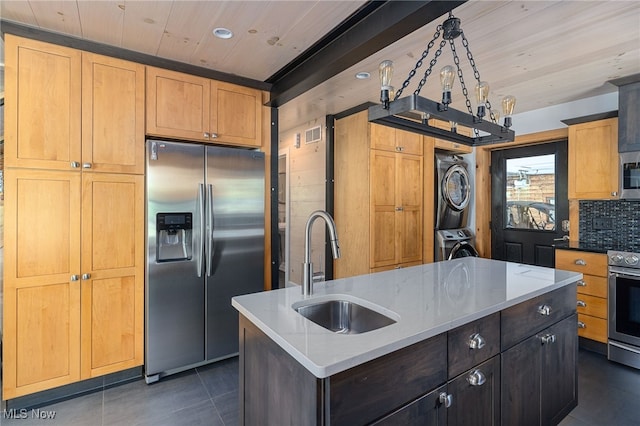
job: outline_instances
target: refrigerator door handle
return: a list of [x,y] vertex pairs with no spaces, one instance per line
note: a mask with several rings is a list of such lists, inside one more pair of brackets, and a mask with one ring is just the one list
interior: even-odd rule
[[212,268],[213,258],[215,252],[214,248],[213,231],[213,221],[214,217],[213,212],[213,185],[208,183],[207,206],[207,222],[208,220],[206,236],[207,234],[207,244],[206,267],[206,272],[207,276],[211,276],[212,272]]
[[197,205],[199,217],[200,227],[201,231],[197,233],[199,240],[197,243],[197,247],[196,252],[197,257],[196,259],[197,277],[202,277],[203,271],[204,240],[202,230],[204,230],[205,223],[204,206],[204,184],[199,184],[197,199]]

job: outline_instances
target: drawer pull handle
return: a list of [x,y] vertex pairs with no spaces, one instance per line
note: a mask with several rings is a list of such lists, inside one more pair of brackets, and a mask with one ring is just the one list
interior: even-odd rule
[[587,264],[585,260],[581,259],[576,259],[574,263],[579,266],[586,266]]
[[537,312],[541,315],[547,316],[551,315],[551,307],[547,305],[542,305],[538,307]]
[[556,336],[553,334],[547,334],[541,337],[542,344],[546,344],[555,343],[556,339]]
[[585,329],[587,327],[585,323],[581,321],[578,321],[577,326],[581,329]]
[[468,383],[472,386],[479,386],[483,385],[486,381],[486,377],[485,376],[480,370],[477,369],[472,372],[471,372],[467,378]]
[[586,287],[587,285],[587,283],[583,280],[578,280],[577,282],[577,286]]
[[444,404],[445,408],[447,408],[451,407],[452,403],[452,395],[445,392],[441,392],[439,395],[439,403]]
[[486,342],[485,343],[485,339],[478,333],[476,333],[471,336],[470,337],[468,344],[470,349],[480,349],[484,347]]
[[582,301],[583,300],[578,300],[577,302],[577,306],[580,307],[585,307],[587,306],[586,302]]

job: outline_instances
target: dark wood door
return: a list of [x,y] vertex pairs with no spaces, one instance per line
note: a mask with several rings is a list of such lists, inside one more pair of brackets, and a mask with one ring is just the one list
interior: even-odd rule
[[574,314],[544,331],[541,335],[542,339],[542,356],[541,369],[542,373],[541,388],[542,425],[558,424],[577,404],[577,353],[578,346],[577,331],[577,316]]
[[563,221],[568,220],[567,169],[567,140],[544,144],[494,151],[492,155],[491,173],[492,187],[492,217],[491,221],[492,239],[492,258],[535,265],[553,267],[555,262],[553,243],[568,233],[568,224],[563,228]]
[[500,356],[495,356],[482,364],[459,376],[448,383],[448,393],[452,395],[452,404],[448,410],[448,425],[462,426],[466,425],[483,426],[500,425]]
[[530,426],[540,426],[540,377],[541,373],[540,350],[540,340],[537,336],[533,336],[502,353],[501,384],[502,413],[501,411],[502,424],[507,425]]

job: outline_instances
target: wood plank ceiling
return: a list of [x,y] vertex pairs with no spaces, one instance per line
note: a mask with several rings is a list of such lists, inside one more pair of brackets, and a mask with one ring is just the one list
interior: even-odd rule
[[[72,1],[2,0],[0,12],[2,19],[95,42],[265,82],[364,4],[364,0],[338,1],[186,1],[78,0]],[[482,78],[491,84],[491,98],[495,107],[504,94],[513,94],[518,98],[517,113],[615,91],[616,87],[606,81],[640,73],[640,1],[476,1],[472,0],[456,8],[453,13],[459,17]],[[394,84],[399,86],[444,18],[440,18],[366,58],[280,107],[280,129],[285,130],[326,114],[335,114],[365,102],[378,102],[377,67],[382,59],[393,59],[396,64]],[[217,27],[227,27],[235,33],[231,40],[222,40],[211,37],[211,31]],[[436,99],[440,98],[437,80],[433,76],[421,94]],[[450,52],[444,52],[435,70],[450,62]],[[372,74],[369,80],[357,80],[354,75],[361,70]],[[473,73],[462,65],[468,85],[472,87]],[[454,107],[464,109],[460,94],[454,93]]]

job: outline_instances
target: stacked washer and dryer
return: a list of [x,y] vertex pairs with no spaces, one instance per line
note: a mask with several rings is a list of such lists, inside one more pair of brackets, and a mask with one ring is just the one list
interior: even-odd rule
[[437,153],[435,162],[436,174],[436,196],[437,204],[435,234],[435,261],[449,260],[460,257],[479,256],[474,246],[475,238],[473,232],[468,226],[468,221],[472,191],[467,164],[462,157],[455,155],[448,155]]

